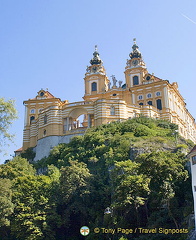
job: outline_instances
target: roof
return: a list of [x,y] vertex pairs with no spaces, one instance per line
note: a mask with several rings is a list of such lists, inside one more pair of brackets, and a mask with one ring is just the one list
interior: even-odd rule
[[162,81],[163,81],[163,80],[155,76],[154,75],[154,80],[155,82]]
[[47,97],[48,98],[57,98],[53,95],[48,91],[46,91]]
[[40,93],[43,92],[44,94],[43,93],[44,97],[43,95],[44,99],[50,99],[57,98],[47,90],[46,91],[41,89],[38,93],[38,95],[34,98],[28,100],[32,100],[41,99],[39,98],[43,96],[40,96]]
[[13,152],[22,152],[22,147],[18,149]]

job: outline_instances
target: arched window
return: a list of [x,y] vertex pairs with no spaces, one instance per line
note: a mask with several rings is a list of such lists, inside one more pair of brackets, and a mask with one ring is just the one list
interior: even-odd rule
[[147,103],[148,105],[152,105],[152,101],[148,101]]
[[115,107],[113,106],[111,106],[110,111],[110,115],[115,115]]
[[36,117],[32,116],[30,118],[30,125],[32,122],[35,118]]
[[144,104],[141,102],[138,104],[141,106]]
[[44,118],[44,124],[47,124],[47,115],[45,115]]
[[95,82],[93,82],[91,86],[92,86],[92,91],[97,91],[97,83]]
[[157,99],[156,101],[157,105],[157,109],[162,110],[162,104],[161,99]]
[[134,76],[133,79],[133,85],[138,85],[139,84],[139,80],[138,76]]

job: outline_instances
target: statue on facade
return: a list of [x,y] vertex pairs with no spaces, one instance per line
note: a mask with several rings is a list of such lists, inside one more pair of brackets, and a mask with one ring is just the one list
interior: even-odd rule
[[122,85],[122,81],[120,80],[118,81],[119,85],[119,87],[120,89]]
[[87,66],[86,71],[88,74],[90,71],[90,70],[89,66]]
[[117,81],[115,75],[110,76],[112,77],[113,85],[113,87],[118,87],[116,85]]

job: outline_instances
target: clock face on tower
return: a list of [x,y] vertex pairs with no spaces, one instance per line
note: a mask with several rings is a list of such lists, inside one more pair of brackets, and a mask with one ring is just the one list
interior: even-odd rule
[[138,60],[133,60],[132,62],[133,66],[139,65],[138,64]]
[[94,73],[97,71],[97,67],[93,67],[92,69]]

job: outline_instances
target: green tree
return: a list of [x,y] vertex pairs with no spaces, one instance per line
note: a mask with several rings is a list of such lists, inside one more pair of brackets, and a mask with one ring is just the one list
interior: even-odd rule
[[125,161],[117,162],[116,162],[113,170],[111,176],[112,176],[113,192],[112,204],[114,208],[114,209],[122,211],[126,214],[132,209],[135,209],[137,225],[139,225],[139,221],[138,208],[143,205],[145,204],[145,200],[147,200],[147,197],[150,191],[149,186],[150,178],[148,177],[144,174],[139,174],[139,164],[130,160]]
[[31,164],[25,159],[20,157],[19,155],[12,160],[8,162],[5,164],[0,165],[0,174],[1,178],[6,178],[12,180],[13,180],[20,176],[33,175],[35,174],[35,170]]
[[[50,186],[52,190],[48,203],[52,207],[54,216],[49,223],[49,218],[50,214],[46,211],[47,219],[47,223],[56,233],[56,239],[65,239],[69,240],[78,239],[83,239],[81,235],[77,234],[80,227],[88,222],[88,226],[92,229],[95,227],[103,227],[103,213],[107,206],[113,210],[111,222],[112,226],[132,228],[140,226],[148,228],[159,227],[163,227],[168,228],[173,227],[182,226],[184,217],[191,213],[192,199],[190,183],[187,181],[188,176],[185,167],[186,160],[176,147],[174,135],[173,135],[176,125],[172,125],[169,121],[158,121],[154,119],[142,117],[128,120],[124,122],[116,122],[94,128],[88,129],[85,135],[73,138],[68,144],[61,144],[53,149],[49,157],[41,160],[33,165],[37,168],[48,168],[47,174],[52,182]],[[179,144],[187,144],[186,140],[179,138]],[[95,235],[90,235],[86,238],[94,239]],[[58,226],[53,222],[58,222],[59,215],[61,216]],[[120,239],[121,235],[115,237]]]
[[87,191],[88,180],[91,176],[87,167],[85,163],[79,163],[78,161],[74,161],[70,160],[70,166],[65,167],[61,169],[61,179],[60,177],[61,191],[62,195],[65,202],[69,202],[72,197],[78,192],[80,196],[86,193],[89,193],[88,189]]
[[14,210],[14,206],[12,202],[12,196],[11,181],[8,179],[4,179],[0,178],[0,233],[1,239],[9,239],[10,227],[10,217]]
[[91,175],[85,163],[69,160],[70,166],[67,166],[61,169],[60,186],[60,194],[61,196],[59,204],[59,214],[61,214],[63,224],[61,230],[61,234],[63,233],[65,239],[71,239],[72,235],[79,237],[76,239],[80,239],[81,237],[79,233],[79,230],[82,225],[86,224],[88,214],[87,205],[86,206],[88,196],[90,192],[90,183]]
[[149,191],[149,187],[148,186],[150,180],[146,175],[142,174],[138,174],[139,170],[139,164],[135,163],[130,160],[125,161],[117,162],[116,162],[114,168],[112,172],[112,179],[115,188],[114,193],[115,202],[120,206],[121,205],[125,206],[131,204],[142,205],[144,204],[145,196],[147,196]]
[[[14,101],[12,100],[5,101],[5,99],[4,98],[0,98],[0,146],[2,147],[6,142],[6,140],[10,140],[9,141],[13,139],[13,135],[9,133],[9,128],[10,126],[17,117],[17,112],[14,105]],[[3,150],[1,149],[0,149],[1,152]]]
[[41,175],[35,175],[35,171],[32,165],[25,159],[20,157],[17,157],[5,164],[0,166],[0,173],[3,178],[0,179],[0,233],[1,239],[6,240],[10,239],[25,240],[42,239],[49,240],[56,239],[56,229],[61,226],[61,220],[56,210],[59,191],[59,183],[60,171],[54,166],[48,166],[47,176]]
[[[141,163],[139,173],[145,173],[150,179],[150,185],[151,193],[148,199],[149,201],[148,205],[150,214],[158,210],[162,213],[165,212],[165,222],[161,224],[173,224],[173,227],[178,228],[181,220],[181,216],[183,215],[182,208],[181,212],[174,206],[179,206],[179,204],[182,204],[182,199],[178,198],[176,194],[179,190],[180,183],[182,187],[186,182],[188,178],[188,173],[185,167],[187,161],[184,155],[178,152],[176,153],[158,151],[160,152],[154,152],[141,155],[137,157],[136,162]],[[158,222],[158,217],[156,217],[156,221]],[[155,226],[155,221],[152,225]],[[166,210],[162,211],[164,207]],[[168,221],[170,217],[171,221]],[[162,219],[164,218],[160,215]]]
[[35,158],[36,153],[34,152],[32,146],[31,148],[27,148],[24,152],[22,152],[20,156],[23,158],[26,158],[29,162],[33,163],[33,159]]
[[168,151],[162,152],[164,151],[160,151],[158,152],[153,152],[145,154],[141,154],[141,155],[137,157],[136,162],[140,163],[140,172],[145,174],[151,178],[151,182],[150,184],[152,189],[158,191],[156,192],[160,192],[163,186],[163,189],[162,194],[165,195],[165,193],[164,182],[167,181],[174,185],[176,182],[181,181],[185,181],[188,177],[188,173],[185,169],[185,165],[187,161],[187,160],[183,154],[179,153],[173,153]]
[[5,226],[9,226],[10,224],[9,217],[13,211],[12,196],[11,185],[11,181],[8,179],[0,179],[0,227]]
[[[49,176],[32,176],[27,176],[19,177],[14,181],[13,188],[13,202],[15,206],[11,224],[11,231],[12,235],[16,237],[16,239],[21,240],[38,240],[45,239],[49,240],[55,239],[55,233],[51,227],[51,221],[55,220],[50,216],[55,213],[53,204],[50,202],[51,188],[51,180]],[[56,221],[56,226],[58,223]],[[58,221],[58,218],[55,219]]]

